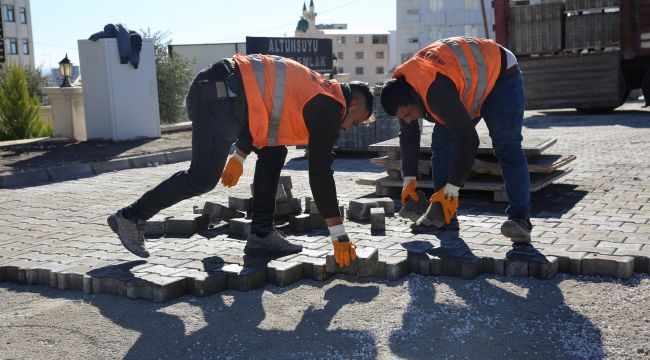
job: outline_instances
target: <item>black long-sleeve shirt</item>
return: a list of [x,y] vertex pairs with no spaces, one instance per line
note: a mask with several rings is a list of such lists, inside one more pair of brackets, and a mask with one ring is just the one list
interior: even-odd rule
[[[334,179],[331,165],[333,160],[332,151],[339,138],[339,132],[342,121],[341,117],[342,105],[337,101],[325,95],[317,95],[305,104],[303,111],[303,116],[309,135],[308,149],[309,153],[309,180],[313,198],[320,212],[325,219],[340,216]],[[247,154],[253,151],[252,138],[249,128],[245,126],[242,130],[236,145],[238,149]]]

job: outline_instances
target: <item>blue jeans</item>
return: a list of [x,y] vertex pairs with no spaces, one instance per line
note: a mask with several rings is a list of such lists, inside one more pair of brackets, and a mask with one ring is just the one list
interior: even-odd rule
[[216,101],[202,101],[200,97],[198,82],[210,78],[207,69],[198,74],[193,81],[186,98],[187,111],[192,124],[192,159],[189,169],[177,172],[152,189],[148,191],[124,210],[133,218],[140,220],[147,220],[162,210],[182,201],[208,192],[215,188],[222,173],[232,145],[237,139],[242,127],[242,122],[234,116],[232,109],[232,101],[228,99]]
[[[530,178],[526,158],[522,148],[522,133],[524,106],[523,78],[521,74],[515,74],[498,80],[482,107],[481,115],[487,125],[492,142],[494,151],[502,171],[506,193],[509,200],[509,205],[505,212],[509,218],[519,218],[530,219]],[[450,135],[447,128],[443,125],[436,123],[432,135],[432,173],[435,190],[440,189],[446,184],[454,162],[457,145]]]

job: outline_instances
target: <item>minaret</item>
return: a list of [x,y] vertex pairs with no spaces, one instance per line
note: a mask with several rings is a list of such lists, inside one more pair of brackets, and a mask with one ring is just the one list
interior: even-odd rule
[[306,4],[307,3],[303,2],[303,18],[307,16],[307,9]]

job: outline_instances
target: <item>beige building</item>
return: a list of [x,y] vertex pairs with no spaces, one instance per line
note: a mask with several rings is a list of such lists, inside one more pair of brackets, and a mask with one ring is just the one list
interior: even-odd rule
[[389,68],[390,53],[389,48],[389,31],[377,29],[347,29],[347,24],[316,25],[316,15],[313,0],[311,0],[309,9],[303,4],[303,12],[296,29],[295,36],[305,38],[332,38],[333,54],[338,60],[337,72],[342,73],[349,73],[350,80],[364,81],[371,85],[382,84],[387,80],[387,72]]
[[31,14],[29,0],[0,0],[0,10],[2,13],[0,16],[2,23],[2,34],[0,34],[4,42],[3,54],[0,54],[0,62],[23,65],[28,65],[34,68],[33,41],[31,19]]

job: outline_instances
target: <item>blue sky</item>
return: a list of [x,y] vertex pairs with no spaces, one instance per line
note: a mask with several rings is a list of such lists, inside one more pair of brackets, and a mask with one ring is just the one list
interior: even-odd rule
[[[30,0],[35,66],[56,67],[66,53],[73,63],[78,64],[77,39],[86,39],[94,33],[102,30],[106,23],[122,23],[131,30],[139,31],[148,28],[154,31],[168,31],[173,44],[210,43],[243,41],[246,36],[292,36],[302,11],[303,0],[230,0],[109,0]],[[394,31],[396,24],[396,0],[314,0],[318,23],[347,23],[349,28],[376,28]]]

